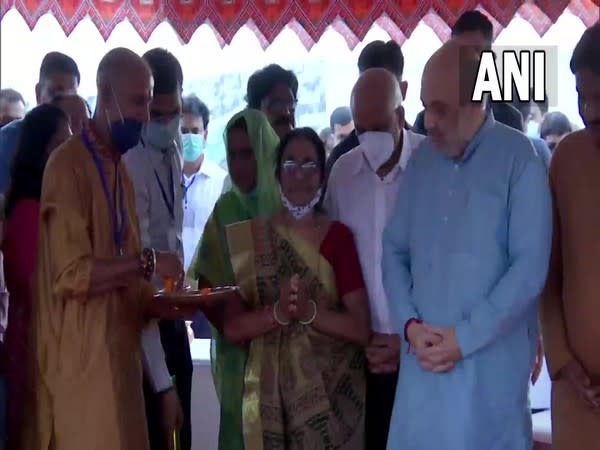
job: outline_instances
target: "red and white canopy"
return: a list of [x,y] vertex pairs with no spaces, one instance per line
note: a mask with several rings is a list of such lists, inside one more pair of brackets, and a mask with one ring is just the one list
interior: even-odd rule
[[0,0],[0,20],[9,9],[17,9],[32,30],[41,15],[52,12],[67,35],[71,33],[80,20],[88,15],[106,40],[117,24],[127,18],[145,42],[161,22],[168,21],[184,43],[188,43],[197,28],[206,23],[212,27],[221,45],[229,44],[241,26],[247,25],[256,33],[263,46],[267,47],[286,26],[295,30],[308,50],[320,37],[330,25],[344,36],[350,48],[354,48],[365,36],[375,22],[399,43],[403,43],[423,19],[443,41],[448,37],[450,27],[462,13],[470,9],[479,9],[488,15],[494,23],[496,35],[517,15],[528,21],[540,35],[544,34],[566,8],[589,26],[598,21],[600,0],[359,0]]

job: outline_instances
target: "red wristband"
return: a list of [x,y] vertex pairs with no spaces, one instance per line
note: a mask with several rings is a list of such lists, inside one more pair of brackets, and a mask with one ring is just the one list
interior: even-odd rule
[[423,323],[422,320],[415,318],[411,318],[405,323],[404,332],[404,338],[406,342],[409,342],[408,334],[407,334],[409,326],[414,323],[421,324]]

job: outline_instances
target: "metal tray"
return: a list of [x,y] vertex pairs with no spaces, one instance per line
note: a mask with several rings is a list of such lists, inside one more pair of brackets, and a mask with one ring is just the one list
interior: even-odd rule
[[167,292],[162,290],[155,294],[154,299],[161,302],[167,302],[175,306],[188,307],[193,306],[197,306],[200,308],[205,305],[230,298],[232,294],[239,291],[239,287],[235,286],[229,286],[227,287],[205,288],[206,289],[197,290],[187,289],[176,292]]

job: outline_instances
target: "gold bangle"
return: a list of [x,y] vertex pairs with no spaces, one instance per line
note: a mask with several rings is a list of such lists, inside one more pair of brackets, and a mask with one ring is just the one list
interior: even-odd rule
[[303,325],[308,325],[312,324],[315,319],[317,315],[317,306],[315,301],[314,300],[310,300],[313,306],[313,312],[312,316],[309,320],[305,321],[301,321],[300,319],[299,323]]
[[278,315],[277,314],[277,308],[279,304],[279,300],[278,300],[274,303],[273,308],[273,317],[278,324],[282,326],[286,326],[289,325],[290,321],[285,322],[279,319]]

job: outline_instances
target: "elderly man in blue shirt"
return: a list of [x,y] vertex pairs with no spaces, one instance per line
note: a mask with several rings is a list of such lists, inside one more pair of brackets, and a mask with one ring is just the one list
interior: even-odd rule
[[421,93],[429,136],[410,161],[399,189],[395,211],[387,225],[383,240],[383,270],[384,284],[397,331],[404,335],[409,352],[402,354],[395,402],[388,443],[389,449],[426,450],[441,448],[449,450],[530,450],[532,446],[531,420],[528,405],[529,379],[534,362],[537,331],[531,326],[537,319],[537,300],[546,279],[551,243],[551,201],[544,164],[525,135],[497,122],[483,104],[469,102],[477,71],[479,54],[453,39],[433,55],[424,70]]
[[[39,81],[35,88],[37,105],[51,103],[56,95],[63,95],[76,94],[80,81],[80,74],[77,65],[73,59],[61,52],[51,52],[44,57],[40,68]],[[21,126],[21,120],[16,120],[0,128],[0,193],[6,192],[10,183],[10,170],[16,149]]]

